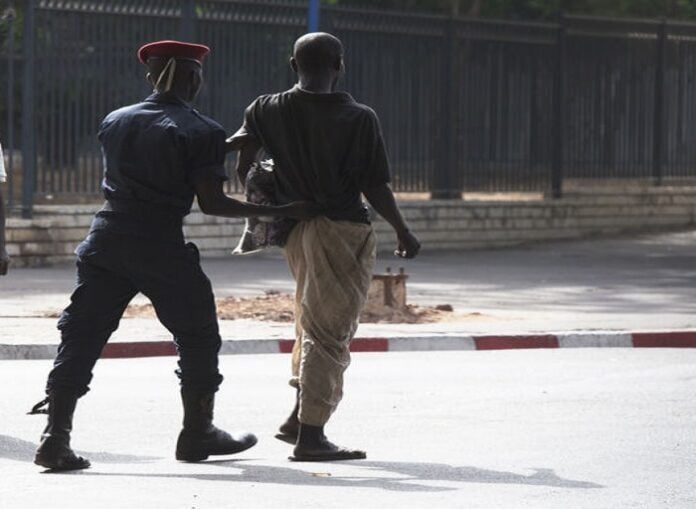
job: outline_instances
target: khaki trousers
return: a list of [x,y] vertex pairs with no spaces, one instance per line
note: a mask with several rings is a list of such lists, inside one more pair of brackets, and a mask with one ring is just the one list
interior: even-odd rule
[[365,303],[375,261],[376,241],[372,226],[364,224],[329,220],[323,216],[298,223],[291,233],[284,249],[290,269],[296,281],[295,308],[295,328],[296,336],[292,357],[292,378],[289,384],[300,388],[299,419],[301,423],[317,426],[324,426],[342,398],[344,373],[350,363],[349,345],[356,331],[360,313]]

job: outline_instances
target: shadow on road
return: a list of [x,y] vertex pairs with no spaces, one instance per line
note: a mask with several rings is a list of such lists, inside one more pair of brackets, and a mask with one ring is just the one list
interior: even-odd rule
[[[0,459],[7,459],[11,460],[32,462],[38,444],[5,435],[0,435]],[[95,452],[75,451],[80,454],[95,462],[114,463],[122,463],[145,462],[162,459],[158,457],[141,456],[118,454],[114,454],[103,452]]]
[[[325,471],[321,464],[315,464],[312,472],[295,468],[245,464],[243,460],[218,460],[205,463],[225,468],[234,468],[236,472],[231,474],[189,474],[113,473],[84,471],[83,475],[173,479],[180,478],[211,481],[245,482],[310,486],[378,488],[390,491],[413,492],[436,492],[458,490],[457,486],[436,486],[439,482],[534,485],[563,488],[590,489],[604,487],[596,483],[559,478],[552,469],[534,469],[535,473],[527,476],[511,472],[487,470],[466,466],[461,467],[434,463],[408,462],[381,462],[367,461],[343,463],[344,465],[364,469],[366,475],[335,476]],[[387,472],[387,476],[383,475],[370,475],[371,471]]]
[[603,486],[591,482],[570,480],[559,477],[552,469],[540,468],[534,468],[535,473],[527,476],[510,472],[489,470],[466,466],[454,466],[436,463],[380,462],[365,461],[358,464],[367,468],[387,471],[403,475],[408,479],[434,481],[445,481],[508,484],[536,485],[565,488],[602,488]]
[[[248,464],[240,459],[211,460],[203,464],[234,470],[232,474],[207,474],[116,472],[79,471],[80,475],[99,476],[162,478],[183,478],[210,481],[246,482],[314,486],[354,487],[377,488],[392,491],[439,492],[459,489],[452,486],[436,486],[439,482],[534,485],[564,488],[574,488],[591,489],[604,487],[596,483],[560,478],[552,469],[535,468],[532,475],[523,475],[511,472],[481,469],[469,466],[455,466],[437,463],[415,462],[366,461],[346,462],[341,464],[363,470],[365,475],[336,476],[326,471],[327,464],[312,464],[312,472],[298,468]],[[18,461],[32,462],[37,444],[24,440],[0,434],[0,458]],[[163,459],[157,457],[78,451],[94,463],[141,463]]]

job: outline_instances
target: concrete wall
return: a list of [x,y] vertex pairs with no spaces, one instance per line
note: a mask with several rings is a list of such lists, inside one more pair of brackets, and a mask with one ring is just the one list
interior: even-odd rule
[[[596,235],[692,227],[696,225],[696,187],[651,188],[628,191],[598,190],[568,194],[561,200],[540,199],[533,201],[406,201],[399,203],[404,214],[426,249],[466,249],[500,247],[538,241],[579,238]],[[99,205],[52,206],[43,205],[36,208],[35,218],[31,220],[12,218],[7,221],[8,250],[16,265],[38,265],[73,260],[73,249],[87,233],[92,216]],[[197,243],[205,257],[227,256],[235,246],[242,231],[243,221],[206,216],[196,211],[187,218],[185,230],[188,239]],[[393,251],[395,239],[388,225],[378,219],[375,223],[381,251]]]

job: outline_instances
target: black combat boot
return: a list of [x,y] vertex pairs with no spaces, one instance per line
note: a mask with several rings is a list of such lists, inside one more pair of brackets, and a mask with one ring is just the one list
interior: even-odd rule
[[78,397],[72,393],[68,393],[55,390],[48,395],[48,423],[42,435],[40,444],[35,454],[34,463],[54,471],[65,471],[89,468],[91,463],[86,459],[75,454],[70,445],[70,433],[72,429],[72,421]]
[[184,410],[183,428],[179,435],[176,448],[176,459],[182,461],[195,462],[207,459],[211,455],[224,455],[237,453],[250,448],[257,443],[257,438],[251,433],[242,433],[236,436],[232,436],[226,432],[217,428],[213,425],[214,393],[210,392],[203,392],[188,388],[182,388],[181,393]]

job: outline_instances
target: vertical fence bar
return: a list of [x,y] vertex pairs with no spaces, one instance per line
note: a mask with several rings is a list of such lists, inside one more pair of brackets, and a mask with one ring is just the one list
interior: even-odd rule
[[662,184],[664,153],[664,88],[665,66],[665,56],[667,33],[667,26],[666,19],[662,18],[658,26],[657,35],[657,44],[655,74],[654,99],[653,132],[653,150],[652,173],[654,185],[658,186]]
[[567,20],[562,13],[559,22],[557,41],[555,69],[553,81],[553,122],[552,147],[553,145],[551,176],[551,192],[552,198],[557,199],[562,197],[563,177],[564,106],[565,64],[566,52]]
[[183,0],[183,4],[181,10],[180,35],[182,41],[193,42],[195,38],[195,18],[196,14],[195,9],[195,0]]
[[34,115],[34,92],[35,78],[34,74],[35,54],[35,0],[24,0],[23,5],[24,9],[23,36],[23,51],[24,65],[22,99],[22,217],[31,219],[33,212],[33,205],[36,171],[36,153]]
[[440,127],[440,139],[438,145],[439,155],[433,176],[433,186],[431,193],[431,199],[453,199],[461,197],[459,191],[455,189],[454,176],[455,167],[454,150],[454,134],[456,118],[457,106],[454,102],[455,98],[453,83],[454,60],[455,56],[456,21],[452,14],[445,22],[444,39],[443,38],[444,49],[442,57],[440,109],[442,118],[442,123]]
[[320,14],[320,0],[309,0],[308,4],[307,23],[307,32],[316,32],[319,30]]
[[8,182],[8,209],[14,208],[15,194],[13,175],[15,141],[14,124],[14,39],[15,35],[14,28],[14,23],[16,19],[16,13],[11,2],[3,17],[8,24],[7,35],[7,44],[6,48],[7,54],[7,127],[6,153],[8,162],[7,166]]

